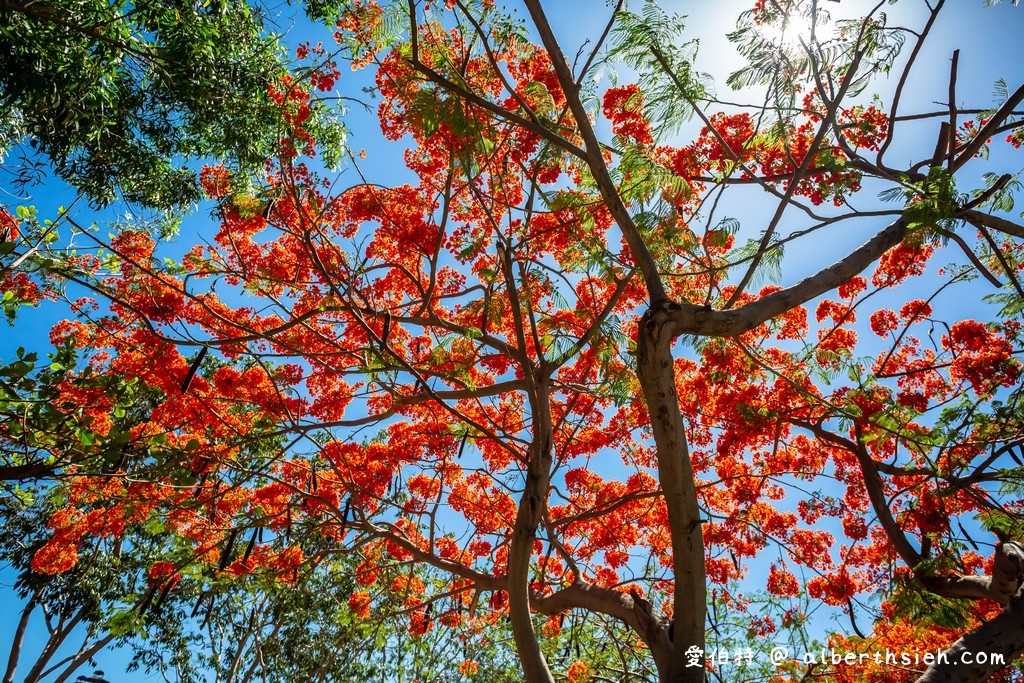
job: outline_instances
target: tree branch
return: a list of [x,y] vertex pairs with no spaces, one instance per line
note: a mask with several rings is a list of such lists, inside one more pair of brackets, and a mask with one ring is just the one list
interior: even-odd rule
[[674,335],[685,334],[718,337],[735,336],[752,329],[772,318],[807,302],[847,282],[877,260],[884,253],[901,242],[907,232],[907,221],[902,218],[888,226],[850,254],[828,267],[792,286],[735,309],[713,311],[705,307],[689,304],[682,304],[669,314]]
[[[962,636],[938,657],[916,683],[981,683],[990,679],[992,675],[1024,653],[1024,597],[1018,591],[1011,600],[1008,608],[994,618]],[[996,662],[991,655],[1001,655],[1003,660]],[[979,663],[979,654],[984,654],[984,661]]]
[[9,655],[8,662],[2,683],[13,683],[16,670],[24,640],[24,637],[30,616],[38,601],[42,589],[37,589],[27,603],[22,611],[11,645]]
[[552,65],[577,125],[586,151],[584,158],[599,189],[603,200],[621,231],[640,270],[652,302],[668,301],[668,296],[660,276],[657,265],[645,242],[623,202],[605,164],[602,149],[585,108],[579,97],[576,81],[553,33],[539,0],[524,0],[544,45],[550,56]]

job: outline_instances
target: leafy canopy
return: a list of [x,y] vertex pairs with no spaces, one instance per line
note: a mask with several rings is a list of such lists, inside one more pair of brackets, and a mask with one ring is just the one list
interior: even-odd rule
[[[254,576],[296,582],[340,548],[353,555],[355,583],[343,597],[360,618],[397,610],[414,640],[446,628],[471,640],[506,619],[525,681],[579,680],[617,666],[598,657],[570,662],[553,647],[566,623],[596,615],[625,625],[660,681],[703,681],[713,647],[771,636],[805,644],[821,612],[848,613],[853,634],[832,632],[827,643],[845,651],[981,649],[1012,659],[1024,651],[1024,637],[1006,625],[1021,622],[1020,480],[1021,224],[1009,212],[1024,86],[1005,90],[994,107],[907,103],[902,92],[945,9],[937,3],[910,29],[878,11],[832,22],[818,2],[756,2],[732,34],[748,64],[731,81],[749,101],[728,104],[699,73],[696,43],[679,40],[679,21],[649,4],[636,16],[614,6],[600,42],[574,52],[560,42],[540,2],[527,0],[527,29],[487,1],[436,4],[347,2],[334,18],[339,59],[372,75],[381,135],[404,150],[404,178],[355,159],[348,185],[316,168],[309,107],[334,64],[303,79],[283,76],[267,88],[285,131],[260,182],[224,165],[205,166],[199,182],[220,216],[215,234],[172,262],[150,232],[124,225],[93,258],[56,272],[105,302],[76,302],[83,315],[58,323],[51,337],[82,365],[50,380],[53,409],[31,412],[35,432],[61,434],[14,456],[76,463],[55,486],[65,500],[29,565],[41,575],[72,571],[89,538],[119,537],[130,524],[157,521],[193,554],[183,562],[228,584]],[[964,669],[939,663],[886,676],[983,680],[1001,667]],[[129,381],[154,398],[151,407],[118,417],[115,389]],[[637,83],[596,83],[593,74],[619,60],[638,71]],[[798,659],[762,674],[814,678],[821,670]],[[773,28],[805,16],[811,33],[794,42]],[[133,456],[104,470],[98,463],[120,438]],[[1007,308],[962,308],[997,286]],[[833,680],[870,679],[877,671],[846,667],[827,672]],[[685,115],[693,114],[693,135],[669,138]],[[938,98],[961,82],[954,67]],[[889,148],[905,135],[911,152]],[[20,439],[10,418],[4,438]]]

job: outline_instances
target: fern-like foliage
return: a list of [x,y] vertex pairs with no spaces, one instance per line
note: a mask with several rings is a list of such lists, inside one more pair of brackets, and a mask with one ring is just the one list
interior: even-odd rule
[[656,131],[666,135],[678,130],[679,126],[693,115],[694,103],[707,97],[710,82],[707,76],[694,71],[693,65],[699,45],[697,40],[684,40],[684,16],[667,13],[656,4],[648,0],[639,14],[623,10],[613,34],[613,47],[609,55],[614,59],[618,59],[639,72],[638,84],[645,95],[647,113]]

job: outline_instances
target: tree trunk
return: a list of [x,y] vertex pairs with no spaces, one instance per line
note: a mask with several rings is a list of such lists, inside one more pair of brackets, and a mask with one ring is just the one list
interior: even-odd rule
[[666,502],[673,555],[675,581],[673,634],[667,671],[659,670],[659,678],[666,683],[703,683],[705,679],[704,662],[706,607],[705,553],[697,495],[675,380],[674,361],[671,350],[673,333],[668,318],[674,305],[668,302],[655,302],[640,322],[638,338],[638,375],[649,413],[656,447],[660,483]]
[[526,683],[553,683],[554,679],[540,649],[539,641],[532,622],[530,592],[530,565],[536,533],[545,513],[553,454],[553,433],[548,392],[549,388],[545,378],[533,384],[532,399],[533,437],[529,453],[524,491],[520,501],[509,547],[508,576],[509,611],[512,631]]
[[512,631],[526,683],[553,683],[553,677],[541,652],[537,635],[533,626],[530,603],[530,563],[537,527],[540,522],[546,495],[547,477],[540,477],[529,471],[527,475],[525,490],[519,504],[519,508],[509,548],[508,577],[509,611]]
[[10,650],[8,662],[3,681],[3,683],[13,683],[24,640],[25,633],[31,613],[35,608],[41,591],[37,590],[32,596],[23,610],[16,630]]

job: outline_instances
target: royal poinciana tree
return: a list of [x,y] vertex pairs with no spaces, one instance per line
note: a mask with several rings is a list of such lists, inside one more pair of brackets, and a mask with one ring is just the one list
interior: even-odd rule
[[[1008,213],[1017,184],[1011,170],[984,161],[1009,159],[1024,135],[1024,84],[1003,86],[996,102],[960,103],[957,53],[951,48],[930,105],[906,102],[944,3],[921,3],[915,25],[894,26],[876,5],[860,17],[831,21],[817,2],[759,2],[740,17],[734,40],[749,63],[730,80],[752,101],[725,105],[700,73],[683,21],[655,7],[610,6],[604,33],[580,49],[559,42],[540,0],[523,0],[528,21],[520,25],[489,2],[381,4],[357,1],[338,9],[336,48],[300,47],[318,67],[310,81],[283,79],[271,88],[288,130],[259,192],[221,167],[207,167],[201,179],[221,218],[215,236],[169,264],[149,233],[124,229],[92,257],[45,263],[75,288],[92,291],[50,335],[56,344],[88,354],[90,372],[57,367],[50,398],[59,430],[85,437],[71,444],[4,422],[9,453],[76,465],[46,470],[67,502],[31,563],[42,574],[71,570],[82,540],[157,518],[191,548],[187,561],[160,569],[169,577],[191,562],[227,578],[264,570],[290,582],[334,552],[357,553],[359,589],[345,598],[358,614],[400,604],[414,636],[434,628],[473,629],[507,616],[525,681],[585,680],[586,661],[552,672],[541,647],[570,614],[600,613],[627,624],[664,682],[704,681],[715,639],[719,609],[745,614],[751,639],[806,621],[805,598],[851,614],[851,634],[830,637],[842,652],[949,650],[949,660],[885,669],[890,680],[986,681],[1003,666],[958,658],[962,651],[1014,658],[1024,650],[1019,450],[1024,441],[1018,392],[1023,226]],[[348,177],[321,177],[312,165],[317,143],[304,128],[311,100],[333,89],[343,63],[373,72],[382,135],[405,152],[406,182],[377,176],[354,154]],[[828,666],[795,661],[780,676],[871,681],[879,664]],[[116,390],[127,377],[159,395],[129,425]],[[780,621],[760,614],[743,595],[761,588],[786,610]],[[624,65],[623,85],[596,84],[595,72]],[[741,204],[759,206],[756,225],[731,219]],[[255,458],[250,444],[274,437],[282,445]],[[856,632],[856,616],[877,617],[871,637]],[[427,566],[447,579],[427,584],[414,571]],[[693,117],[691,136],[674,136],[682,120]],[[120,434],[115,455],[104,439]],[[18,297],[38,295],[23,281]]]

